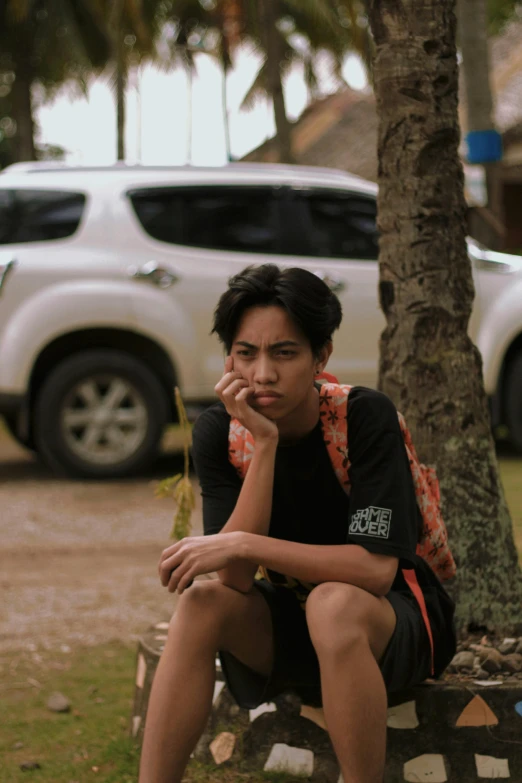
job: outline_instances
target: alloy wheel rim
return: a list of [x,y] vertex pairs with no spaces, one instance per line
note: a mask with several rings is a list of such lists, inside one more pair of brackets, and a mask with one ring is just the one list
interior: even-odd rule
[[131,457],[139,448],[145,439],[148,427],[148,415],[144,398],[132,383],[118,375],[105,373],[101,375],[85,377],[70,390],[64,400],[60,415],[61,428],[66,444],[74,455],[91,464],[108,466],[118,464]]

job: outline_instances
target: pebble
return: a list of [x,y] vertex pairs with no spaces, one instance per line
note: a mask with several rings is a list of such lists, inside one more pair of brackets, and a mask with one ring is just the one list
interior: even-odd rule
[[503,662],[503,668],[507,671],[511,673],[518,673],[522,671],[522,655],[518,654],[511,654],[505,656]]
[[18,741],[11,747],[15,750],[18,750],[24,747],[24,743],[20,741]]
[[506,655],[510,654],[515,653],[518,643],[518,639],[514,638],[505,638],[501,644],[499,645],[498,650],[501,654]]
[[29,771],[34,770],[41,769],[41,765],[37,762],[32,761],[30,762],[26,762],[22,763],[19,765],[21,770],[24,771]]
[[50,696],[47,702],[47,708],[52,711],[60,713],[69,712],[71,708],[71,704],[69,700],[62,693],[58,692],[53,692]]
[[472,669],[474,664],[474,659],[475,657],[473,651],[462,651],[455,655],[451,662],[451,668],[455,670],[459,671],[465,668],[468,669]]
[[486,659],[482,663],[482,668],[488,672],[494,674],[500,671],[503,667],[503,658],[498,651],[492,649],[490,653]]
[[470,649],[478,656],[481,661],[485,660],[488,656],[492,649],[492,648],[484,646],[479,644],[471,644]]
[[446,678],[449,682],[455,677],[460,680],[465,680],[471,675],[472,680],[495,681],[500,677],[507,682],[511,681],[515,682],[522,681],[522,636],[501,638],[485,635],[481,637],[472,635],[459,641],[457,645],[457,652],[447,670]]

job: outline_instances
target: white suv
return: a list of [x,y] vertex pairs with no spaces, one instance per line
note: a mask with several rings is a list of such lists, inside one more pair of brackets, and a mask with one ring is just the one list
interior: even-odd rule
[[[378,278],[375,185],[338,171],[314,168],[235,164],[220,169],[116,167],[94,169],[24,165],[0,174],[0,411],[17,440],[36,450],[55,470],[88,477],[109,477],[137,471],[154,459],[166,424],[174,419],[173,388],[176,383],[192,409],[214,400],[213,388],[223,369],[223,352],[215,336],[209,335],[213,310],[230,277],[248,265],[271,261],[280,265],[304,267],[323,277],[339,296],[345,313],[329,368],[343,382],[374,386],[377,380],[378,341],[385,322],[377,301]],[[470,241],[477,294],[470,331],[483,356],[486,389],[493,401],[494,422],[508,424],[513,442],[522,449],[522,258],[485,251]]]

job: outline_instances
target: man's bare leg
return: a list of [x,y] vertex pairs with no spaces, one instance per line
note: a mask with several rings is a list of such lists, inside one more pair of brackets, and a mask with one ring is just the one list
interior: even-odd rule
[[180,783],[191,753],[204,729],[211,710],[215,676],[215,658],[217,650],[227,650],[259,673],[268,675],[272,667],[272,629],[269,609],[261,595],[254,589],[247,595],[224,586],[217,580],[196,581],[181,597],[170,625],[167,641],[155,674],[148,709],[141,757],[139,783]]
[[307,600],[307,622],[320,665],[322,697],[326,724],[342,771],[344,783],[382,783],[384,776],[386,744],[387,696],[383,679],[377,661],[383,656],[396,624],[396,616],[391,604],[384,598],[378,598],[354,586],[338,583],[325,583],[315,588]]

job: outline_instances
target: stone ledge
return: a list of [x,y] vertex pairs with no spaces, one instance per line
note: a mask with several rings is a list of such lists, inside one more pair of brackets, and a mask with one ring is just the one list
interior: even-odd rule
[[[428,681],[412,689],[390,696],[388,714],[388,741],[385,783],[399,783],[403,781],[434,783],[467,783],[503,778],[522,783],[522,682],[481,685],[475,684]],[[336,783],[340,782],[339,767],[325,727],[323,711],[304,704],[291,693],[283,694],[272,703],[251,711],[240,709],[235,703],[223,682],[217,661],[216,684],[212,714],[195,752],[196,758],[219,765],[238,765],[248,770],[283,769],[296,776],[300,775],[314,783]],[[137,741],[141,741],[152,679],[166,638],[167,624],[159,624],[150,629],[139,642],[136,677],[136,688],[131,733]]]

